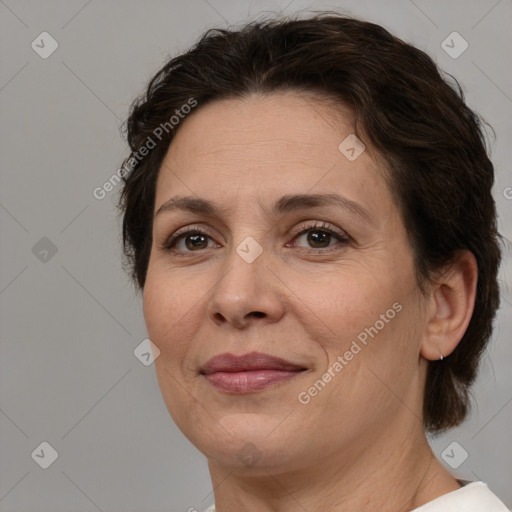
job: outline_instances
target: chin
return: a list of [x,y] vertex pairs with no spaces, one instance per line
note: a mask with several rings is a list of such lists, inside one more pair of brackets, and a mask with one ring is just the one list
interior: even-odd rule
[[276,446],[268,441],[265,443],[259,442],[254,442],[248,439],[246,442],[241,441],[236,443],[232,441],[226,445],[206,446],[198,447],[203,454],[209,459],[209,462],[222,467],[227,470],[239,472],[254,476],[267,476],[270,474],[275,474],[290,470],[295,466],[299,467],[300,457],[295,457],[291,450],[291,444]]
[[210,422],[208,426],[200,427],[196,424],[189,429],[185,426],[183,431],[187,437],[212,463],[233,471],[242,471],[256,475],[279,471],[294,465],[293,459],[297,458],[297,464],[302,457],[295,453],[300,445],[300,440],[296,440],[290,436],[290,430],[283,428],[280,432],[273,429],[283,420],[281,416],[278,421],[269,421],[268,416],[251,413],[227,414],[214,427]]

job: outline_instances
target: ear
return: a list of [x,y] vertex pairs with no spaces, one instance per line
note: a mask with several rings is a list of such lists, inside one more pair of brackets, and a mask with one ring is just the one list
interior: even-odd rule
[[478,275],[478,269],[475,257],[469,250],[458,251],[456,258],[441,275],[431,287],[431,291],[427,308],[428,313],[426,326],[420,352],[423,357],[429,360],[437,360],[450,355],[462,338],[469,324],[474,308]]

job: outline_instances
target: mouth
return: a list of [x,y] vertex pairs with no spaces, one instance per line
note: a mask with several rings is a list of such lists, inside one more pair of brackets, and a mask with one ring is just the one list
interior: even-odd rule
[[306,371],[305,367],[264,353],[253,352],[240,356],[227,353],[216,356],[210,359],[199,371],[211,385],[223,392],[234,394],[243,394],[256,392],[290,380]]

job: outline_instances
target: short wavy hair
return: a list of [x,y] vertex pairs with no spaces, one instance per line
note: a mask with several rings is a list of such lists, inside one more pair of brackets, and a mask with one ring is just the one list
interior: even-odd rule
[[[500,300],[497,277],[501,256],[495,204],[491,192],[494,180],[493,165],[488,157],[483,120],[465,104],[463,90],[454,78],[441,72],[431,58],[422,51],[394,36],[381,26],[332,12],[317,13],[307,18],[279,17],[251,22],[238,29],[209,29],[190,50],[169,60],[151,80],[145,92],[133,102],[125,127],[131,152],[124,162],[131,169],[123,177],[123,188],[117,205],[123,215],[123,266],[128,269],[138,290],[143,290],[151,251],[156,180],[164,157],[180,124],[168,122],[171,116],[183,112],[182,107],[192,100],[198,103],[194,111],[215,100],[246,97],[251,94],[284,91],[309,91],[350,108],[354,115],[354,131],[366,144],[370,144],[385,163],[386,180],[398,207],[412,247],[418,286],[425,294],[426,286],[462,249],[474,253],[479,268],[475,308],[467,330],[453,353],[442,361],[430,361],[424,395],[423,419],[425,430],[435,433],[457,425],[466,417],[470,404],[469,389],[477,374],[479,360],[492,334],[493,322]],[[142,151],[150,139],[156,144],[151,150]]]

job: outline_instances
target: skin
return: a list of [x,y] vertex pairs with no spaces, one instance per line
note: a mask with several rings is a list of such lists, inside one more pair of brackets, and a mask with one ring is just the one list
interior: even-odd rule
[[[183,120],[162,165],[157,182],[155,212],[173,196],[194,196],[216,202],[223,211],[213,215],[177,210],[161,212],[154,219],[152,248],[143,296],[144,315],[150,339],[162,351],[154,363],[165,404],[178,427],[207,458],[215,494],[217,512],[322,510],[327,511],[379,510],[393,512],[410,510],[461,486],[434,457],[427,443],[422,424],[422,399],[428,361],[449,356],[465,332],[473,310],[477,271],[473,254],[465,252],[422,296],[415,280],[412,251],[400,214],[387,186],[375,152],[369,147],[354,161],[349,161],[337,147],[353,130],[352,112],[315,97],[289,92],[218,101],[201,107]],[[227,352],[238,355],[253,351],[264,352],[302,365],[308,370],[284,383],[251,394],[229,395],[210,385],[198,370],[210,357]],[[348,349],[361,332],[375,324],[397,302],[403,307],[306,405],[299,402],[298,394],[308,390]],[[367,209],[371,220],[364,219],[337,205],[307,208],[275,215],[270,207],[285,194],[318,194],[336,192]],[[188,226],[208,231],[199,249],[184,238],[169,252],[160,248],[177,229]],[[346,244],[328,236],[315,244],[310,234],[322,235],[321,227],[297,236],[298,232],[316,222],[325,223],[338,234],[350,236]],[[235,251],[248,236],[256,240],[264,251],[250,264]],[[252,463],[238,455],[240,450],[253,456]]]

